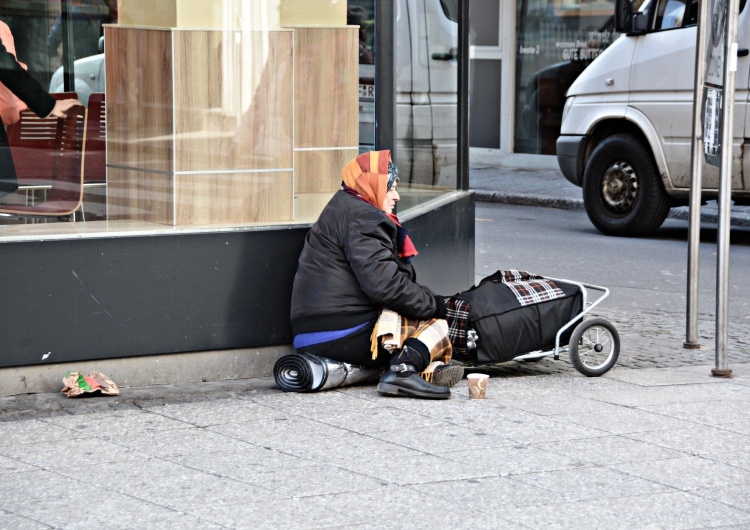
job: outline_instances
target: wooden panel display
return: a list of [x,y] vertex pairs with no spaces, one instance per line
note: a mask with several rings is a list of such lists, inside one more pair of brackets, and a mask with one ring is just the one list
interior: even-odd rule
[[326,192],[324,193],[308,193],[296,195],[294,201],[294,218],[295,222],[304,223],[314,223],[335,192]]
[[173,174],[141,171],[134,169],[115,168],[111,167],[108,170],[107,195],[107,213],[109,220],[130,219],[148,221],[165,224],[173,224],[173,195]]
[[345,164],[358,155],[358,148],[336,150],[309,150],[295,152],[295,193],[301,194],[308,193],[332,192],[340,189],[341,177],[341,172]]
[[352,147],[358,145],[358,28],[354,27],[338,28],[295,28],[295,91],[295,148],[319,147]]
[[111,219],[133,219],[180,225],[193,225],[285,222],[293,220],[294,193],[322,196],[339,188],[341,168],[358,153],[358,54],[357,27],[299,28],[274,31],[135,28],[107,26],[107,48],[118,52],[107,55],[108,212]]
[[292,172],[247,172],[239,173],[181,174],[177,176],[176,190],[176,225],[220,224],[289,221],[292,217]]
[[189,171],[267,169],[290,169],[292,165],[292,87],[293,33],[289,31],[270,32],[250,31],[230,33],[237,39],[227,39],[227,34],[218,31],[176,30],[174,34],[175,90],[175,129],[176,171]]
[[105,30],[108,49],[119,52],[105,55],[106,66],[107,132],[107,164],[135,167],[160,171],[169,171],[173,169],[172,133],[173,129],[172,116],[173,105],[172,88],[171,32],[167,30],[147,30],[107,26]]

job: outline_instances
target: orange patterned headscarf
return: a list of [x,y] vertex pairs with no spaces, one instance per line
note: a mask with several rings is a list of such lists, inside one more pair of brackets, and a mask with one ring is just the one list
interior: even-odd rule
[[383,150],[364,153],[347,163],[342,172],[342,179],[344,184],[356,192],[380,210],[387,192],[388,174],[388,164],[391,158],[390,150]]
[[[382,150],[364,153],[347,163],[342,172],[342,180],[345,186],[380,210],[386,196],[389,185],[389,164],[391,160],[391,154],[389,150]],[[408,234],[408,230],[402,226],[395,214],[390,213],[386,214],[397,225],[397,243],[399,256],[407,261],[418,253]],[[395,171],[391,184],[395,178]]]

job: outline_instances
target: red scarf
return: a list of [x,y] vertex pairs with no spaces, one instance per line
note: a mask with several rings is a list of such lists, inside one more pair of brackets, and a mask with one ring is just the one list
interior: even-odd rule
[[396,215],[391,213],[387,216],[396,224],[398,232],[397,236],[398,254],[400,258],[404,259],[408,262],[412,256],[416,256],[418,252],[416,248],[408,234],[408,230],[402,226]]
[[[397,249],[399,257],[409,262],[411,257],[418,255],[416,248],[408,234],[408,230],[402,226],[399,220],[395,214],[391,213],[387,214],[397,227]],[[365,202],[372,205],[372,202],[351,188],[342,183],[345,192],[356,197]]]

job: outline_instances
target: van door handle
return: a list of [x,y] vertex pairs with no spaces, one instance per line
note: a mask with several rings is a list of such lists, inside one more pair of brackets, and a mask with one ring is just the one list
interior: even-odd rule
[[750,50],[749,50],[746,48],[740,48],[739,50],[738,48],[737,55],[739,57],[744,57],[749,55],[750,54]]
[[442,53],[435,53],[431,54],[431,58],[434,60],[449,61],[453,60],[458,59],[458,50],[455,48],[451,48],[448,52]]

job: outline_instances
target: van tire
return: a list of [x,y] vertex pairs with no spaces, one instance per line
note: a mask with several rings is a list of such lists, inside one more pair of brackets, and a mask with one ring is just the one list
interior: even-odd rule
[[618,134],[606,138],[595,147],[584,170],[583,187],[584,207],[593,225],[604,234],[615,236],[638,236],[647,235],[657,230],[663,223],[669,213],[670,200],[665,192],[649,148],[630,134]]

